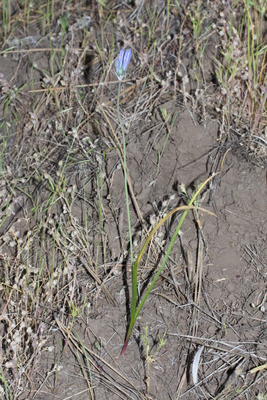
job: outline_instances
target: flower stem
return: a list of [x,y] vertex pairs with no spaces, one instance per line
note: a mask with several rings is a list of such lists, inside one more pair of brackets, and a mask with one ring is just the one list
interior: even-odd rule
[[119,80],[118,94],[117,101],[117,112],[123,139],[123,152],[124,166],[123,164],[124,172],[125,190],[126,200],[126,204],[128,220],[128,226],[130,245],[131,269],[132,267],[133,269],[133,247],[132,243],[131,224],[130,218],[129,199],[128,193],[127,174],[126,151],[125,137],[124,130],[120,114],[119,105],[120,94],[121,88],[121,80]]

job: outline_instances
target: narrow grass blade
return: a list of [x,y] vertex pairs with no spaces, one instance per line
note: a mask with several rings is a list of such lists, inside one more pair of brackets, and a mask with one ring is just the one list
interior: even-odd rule
[[[181,228],[185,218],[189,210],[194,209],[201,210],[207,212],[211,215],[216,215],[208,211],[200,208],[193,205],[199,194],[208,182],[216,175],[220,173],[215,174],[209,178],[201,185],[192,198],[187,206],[181,206],[176,208],[170,212],[163,218],[159,222],[151,232],[148,237],[141,250],[134,264],[132,275],[132,307],[131,318],[129,327],[125,342],[123,347],[121,355],[124,355],[126,350],[133,327],[138,316],[149,294],[153,288],[165,265],[169,256],[177,236]],[[169,245],[167,252],[161,265],[152,282],[143,297],[137,310],[136,311],[137,295],[137,280],[138,268],[144,253],[148,245],[154,234],[165,221],[172,215],[176,212],[181,210],[185,210],[178,225]]]

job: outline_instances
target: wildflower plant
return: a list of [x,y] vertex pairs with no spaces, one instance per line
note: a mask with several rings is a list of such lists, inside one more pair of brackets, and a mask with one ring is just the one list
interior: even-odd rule
[[[203,184],[199,186],[197,191],[193,195],[191,199],[188,199],[188,205],[177,207],[160,220],[149,235],[136,259],[135,264],[133,261],[133,251],[129,205],[129,201],[127,179],[126,147],[124,130],[120,114],[119,103],[121,87],[121,83],[131,58],[131,49],[126,50],[122,49],[119,54],[119,56],[115,61],[115,69],[119,82],[117,102],[117,112],[123,139],[123,151],[125,187],[126,203],[128,222],[128,226],[130,246],[131,267],[132,275],[132,303],[131,318],[127,334],[122,351],[122,355],[125,353],[133,327],[138,316],[148,296],[153,288],[163,269],[169,257],[172,248],[186,216],[190,209],[200,209],[198,203],[196,207],[194,205],[200,193],[204,187],[214,176],[209,177]],[[149,288],[146,291],[136,310],[137,302],[137,277],[139,265],[149,243],[160,226],[177,211],[184,211],[167,250],[165,257]],[[212,215],[214,214],[202,209]]]
[[115,66],[116,74],[118,78],[119,82],[117,102],[117,112],[123,139],[123,156],[124,162],[123,169],[124,167],[125,188],[126,202],[128,222],[129,239],[130,243],[130,247],[131,267],[133,264],[133,250],[131,230],[130,212],[129,207],[128,185],[127,182],[127,174],[126,151],[126,146],[124,130],[121,118],[119,106],[120,93],[121,89],[121,82],[125,74],[128,65],[130,61],[132,52],[131,49],[126,50],[121,49],[119,56],[115,61]]

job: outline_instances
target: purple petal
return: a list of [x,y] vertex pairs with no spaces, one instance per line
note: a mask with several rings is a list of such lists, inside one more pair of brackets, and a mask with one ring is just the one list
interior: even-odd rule
[[131,49],[128,49],[125,53],[124,55],[122,67],[123,71],[125,71],[130,61],[132,52]]
[[115,69],[117,73],[119,73],[120,65],[120,61],[121,60],[117,59],[115,61]]
[[123,61],[124,59],[125,53],[124,49],[121,49],[120,53],[119,54],[120,67],[121,69],[123,65]]

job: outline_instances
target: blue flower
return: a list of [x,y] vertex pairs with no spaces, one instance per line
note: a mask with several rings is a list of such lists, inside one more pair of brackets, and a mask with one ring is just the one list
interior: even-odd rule
[[131,49],[126,50],[122,49],[119,54],[119,59],[118,57],[115,61],[115,67],[117,76],[119,80],[122,80],[125,74],[125,72],[130,61],[132,52],[131,53]]

